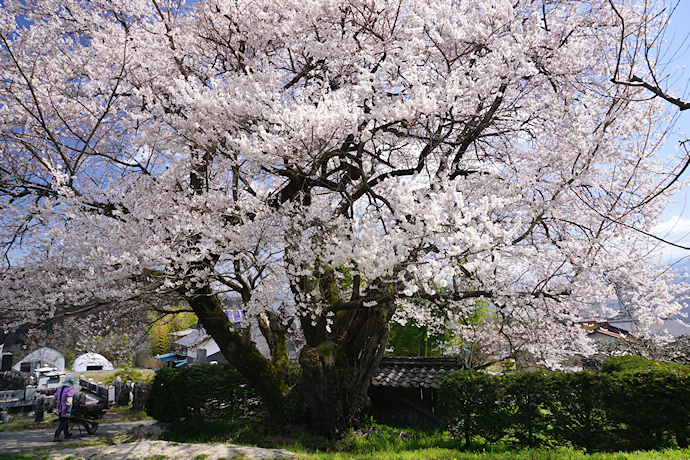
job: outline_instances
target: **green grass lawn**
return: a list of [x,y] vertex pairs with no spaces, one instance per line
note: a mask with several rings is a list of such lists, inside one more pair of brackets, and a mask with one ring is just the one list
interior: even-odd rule
[[379,452],[368,454],[327,453],[313,453],[299,452],[299,458],[305,460],[409,460],[433,459],[438,460],[567,460],[687,460],[690,456],[690,449],[620,453],[605,453],[587,454],[581,451],[575,451],[567,449],[536,449],[496,452],[462,452],[454,449],[434,448],[394,452]]
[[0,432],[6,432],[43,429],[54,427],[58,424],[53,422],[56,417],[51,414],[46,414],[44,422],[35,423],[33,414],[24,415],[20,414],[10,414],[10,419],[8,423],[0,423]]
[[[296,452],[298,459],[303,460],[441,460],[687,460],[690,456],[690,449],[618,453],[600,453],[588,455],[583,452],[564,449],[537,449],[497,452],[463,452],[451,449],[434,448],[414,450],[396,452],[378,452],[370,454],[326,453],[312,453],[301,451]],[[0,454],[0,460],[38,460],[49,457],[47,453],[31,452],[33,453]],[[160,460],[169,458],[161,456]]]
[[396,428],[374,423],[362,429],[351,432],[338,441],[331,441],[291,427],[275,427],[257,420],[221,421],[172,425],[162,439],[178,442],[225,442],[269,448],[283,448],[296,453],[301,460],[349,460],[353,459],[412,460],[434,459],[441,460],[561,460],[653,460],[657,459],[682,460],[690,459],[690,449],[674,449],[640,452],[601,453],[591,454],[565,447],[530,449],[516,447],[509,445],[481,445],[481,440],[471,449],[465,449],[462,442],[452,438],[448,432],[438,430],[428,431]]

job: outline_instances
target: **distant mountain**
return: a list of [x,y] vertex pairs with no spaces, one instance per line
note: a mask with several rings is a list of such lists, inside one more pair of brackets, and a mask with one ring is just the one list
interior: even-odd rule
[[683,278],[687,281],[690,281],[690,257],[683,257],[683,258],[672,260],[668,265],[672,266],[675,271],[679,274],[679,277]]

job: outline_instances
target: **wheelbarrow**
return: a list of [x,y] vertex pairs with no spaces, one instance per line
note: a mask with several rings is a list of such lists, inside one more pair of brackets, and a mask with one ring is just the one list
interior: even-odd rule
[[106,413],[106,409],[98,404],[90,403],[89,399],[85,393],[81,392],[76,396],[68,427],[68,433],[76,426],[81,434],[83,428],[89,434],[95,434],[99,425],[98,420]]

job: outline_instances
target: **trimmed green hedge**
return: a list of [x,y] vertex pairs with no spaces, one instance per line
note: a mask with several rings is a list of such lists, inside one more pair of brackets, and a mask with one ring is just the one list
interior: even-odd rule
[[439,405],[451,431],[463,436],[467,445],[475,435],[490,441],[500,438],[526,446],[563,444],[594,451],[653,449],[676,445],[687,448],[690,431],[690,370],[687,366],[671,365],[655,365],[637,360],[619,360],[609,364],[605,373],[578,372],[574,373],[523,373],[494,376],[473,372],[462,372],[451,375],[442,382],[438,395]]
[[146,413],[160,422],[175,422],[183,420],[216,420],[247,416],[261,409],[260,398],[231,364],[208,365],[188,366],[175,369],[164,369],[157,372],[155,376],[145,404]]
[[611,430],[612,424],[605,409],[605,403],[608,397],[607,391],[609,378],[605,375],[588,372],[568,373],[558,373],[549,375],[546,381],[553,398],[548,401],[548,418],[551,425],[551,434],[559,444],[570,444],[585,449],[589,452],[596,450],[609,450],[612,434]]
[[508,414],[501,403],[505,398],[505,393],[500,385],[494,384],[494,377],[490,375],[476,372],[459,372],[450,375],[442,382],[439,397],[439,405],[442,409],[441,413],[448,418],[450,431],[455,434],[464,437],[465,443],[469,444],[472,437],[480,435],[490,441],[496,441],[503,436],[508,425]]
[[657,369],[650,369],[641,371],[610,374],[611,378],[609,382],[610,400],[606,407],[609,416],[620,425],[617,434],[623,443],[637,449],[651,449],[669,444],[673,435],[679,447],[688,447],[688,429],[690,425],[690,374],[676,369],[665,370]]

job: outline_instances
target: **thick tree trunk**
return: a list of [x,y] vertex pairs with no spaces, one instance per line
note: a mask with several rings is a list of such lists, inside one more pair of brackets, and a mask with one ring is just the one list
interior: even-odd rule
[[218,298],[208,286],[199,290],[194,297],[189,299],[189,303],[201,323],[218,345],[222,354],[248,381],[251,386],[260,394],[267,409],[277,416],[282,416],[284,399],[289,390],[287,379],[287,372],[281,367],[275,365],[261,354],[250,340],[248,330],[243,334],[233,330],[230,322],[224,312]]
[[[365,414],[370,403],[367,392],[375,371],[383,355],[389,336],[389,322],[393,309],[392,305],[382,307],[357,309],[343,313],[335,322],[350,326],[327,338],[315,347],[313,343],[304,346],[300,355],[300,365],[303,371],[300,383],[294,390],[297,394],[293,395],[299,402],[301,413],[312,427],[324,434],[337,437],[343,434],[346,429],[357,425]],[[339,329],[334,325],[333,332]]]
[[208,333],[213,337],[223,354],[259,393],[272,420],[279,421],[286,416],[324,434],[337,437],[360,422],[369,405],[367,391],[388,342],[390,320],[394,311],[393,301],[373,307],[360,307],[335,312],[329,329],[325,327],[325,317],[321,317],[316,326],[311,325],[312,317],[305,317],[302,322],[307,342],[301,351],[299,362],[303,372],[299,382],[291,391],[288,385],[287,355],[285,351],[285,331],[273,312],[266,312],[258,317],[260,327],[274,355],[270,360],[261,355],[250,339],[247,331],[243,334],[233,330],[216,295],[208,287],[199,290],[188,302]]

